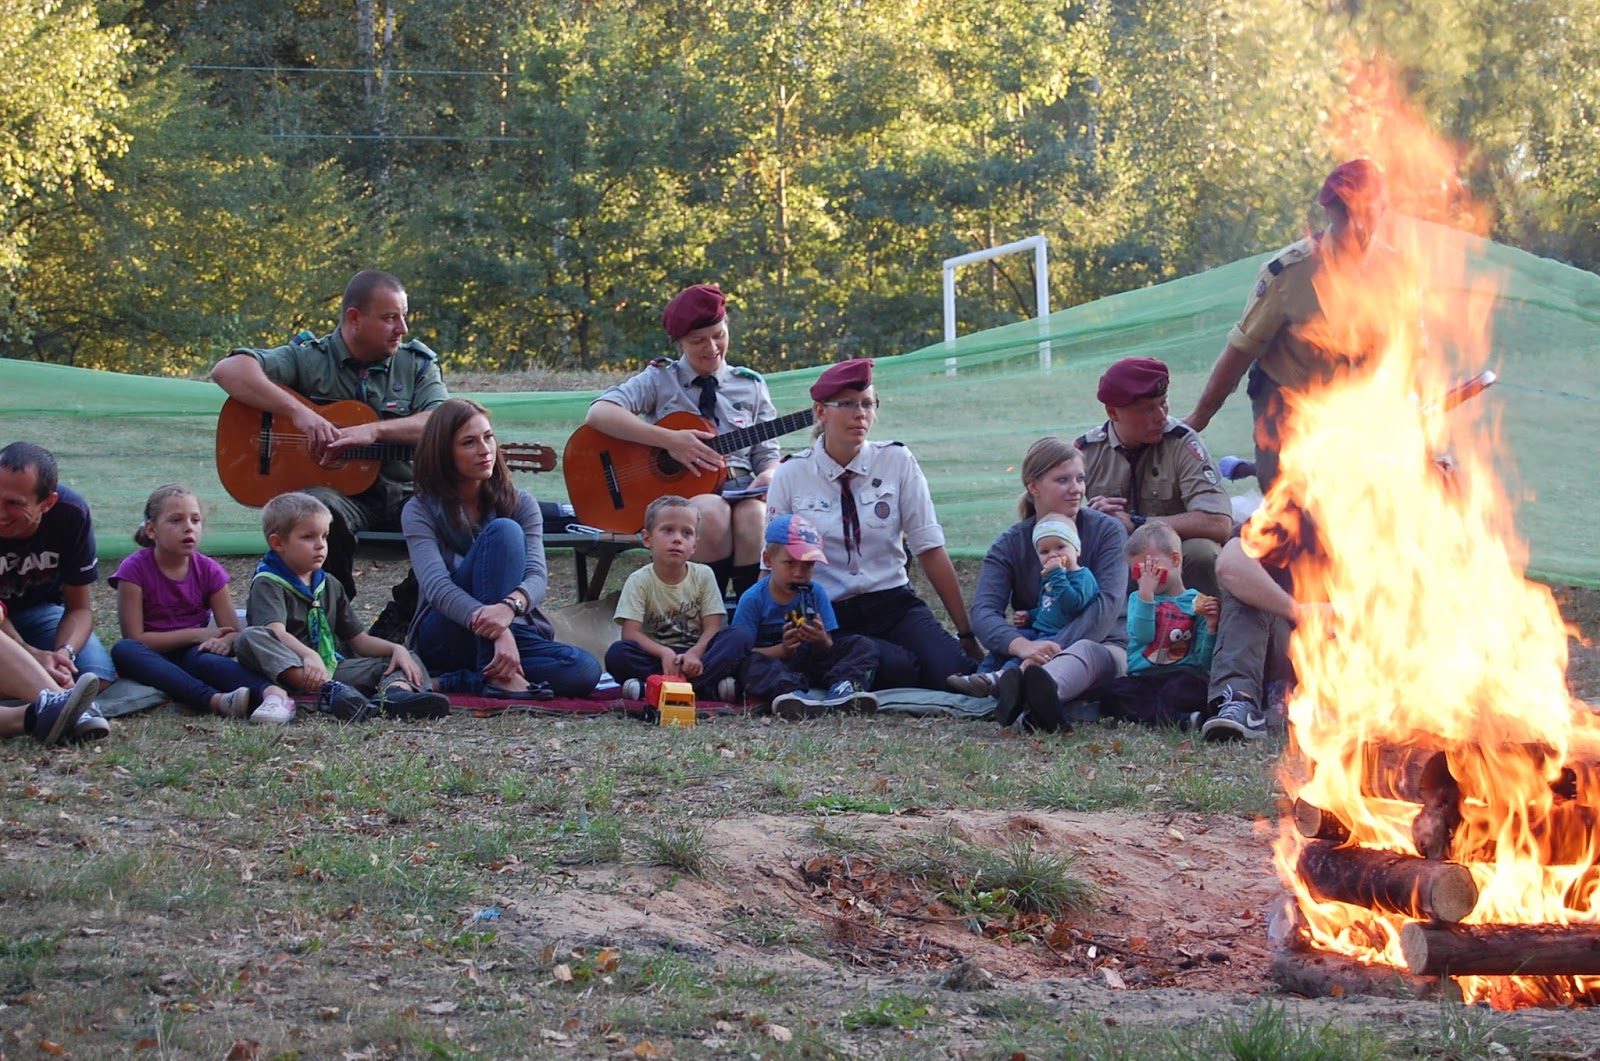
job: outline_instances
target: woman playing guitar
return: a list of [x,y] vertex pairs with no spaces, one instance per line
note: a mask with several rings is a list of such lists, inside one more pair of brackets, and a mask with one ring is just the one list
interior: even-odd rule
[[[660,422],[671,413],[698,413],[724,431],[776,419],[777,415],[764,380],[752,370],[726,364],[729,336],[725,297],[716,285],[699,284],[680,291],[665,308],[661,323],[680,351],[679,359],[658,359],[629,380],[602,393],[587,412],[586,425],[614,438],[659,447],[679,464],[696,472],[710,472],[727,465],[730,486],[756,490],[769,484],[778,462],[778,445],[772,439],[723,456],[704,443],[710,432],[661,426]],[[715,492],[690,499],[701,516],[701,534],[693,560],[711,565],[721,588],[731,576],[736,595],[756,582],[765,523],[765,504],[759,495],[731,501]]]

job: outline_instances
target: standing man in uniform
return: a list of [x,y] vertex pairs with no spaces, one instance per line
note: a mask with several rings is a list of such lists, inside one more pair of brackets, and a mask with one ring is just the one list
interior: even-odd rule
[[1370,288],[1404,282],[1398,270],[1399,256],[1374,238],[1387,206],[1385,183],[1375,162],[1358,158],[1335,167],[1317,196],[1328,217],[1328,227],[1284,249],[1262,269],[1239,322],[1234,326],[1195,407],[1184,419],[1196,431],[1203,431],[1248,370],[1255,429],[1257,478],[1264,493],[1276,479],[1282,425],[1288,410],[1284,395],[1313,390],[1362,365],[1375,349],[1374,337],[1342,336],[1336,349],[1329,342],[1328,318],[1339,318],[1338,309],[1327,302],[1354,277]]
[[[406,341],[408,298],[399,280],[387,272],[366,269],[351,279],[344,292],[338,327],[328,335],[271,349],[235,348],[213,368],[212,379],[233,398],[291,422],[307,438],[314,459],[332,464],[345,448],[382,443],[415,446],[432,409],[449,398],[434,352],[418,341]],[[307,486],[304,490],[321,500],[332,513],[325,570],[340,580],[350,597],[355,597],[353,563],[357,534],[366,530],[399,531],[400,512],[412,490],[412,462],[386,460],[373,487],[351,498],[327,487]],[[380,415],[377,421],[345,429],[332,424],[317,411],[280,390],[285,387],[317,404],[350,399],[363,402]],[[401,602],[398,621],[402,628],[412,617]],[[407,579],[414,602],[415,583]],[[405,590],[396,587],[397,602]]]
[[1101,377],[1096,397],[1104,404],[1109,420],[1074,440],[1085,458],[1087,506],[1116,518],[1129,533],[1154,517],[1170,525],[1182,541],[1184,583],[1214,597],[1218,594],[1215,568],[1217,558],[1232,529],[1232,508],[1217,467],[1195,429],[1168,414],[1169,369],[1162,361],[1149,358],[1126,358],[1113,363]]
[[[656,426],[658,420],[674,412],[694,412],[726,431],[777,418],[765,380],[750,368],[728,366],[726,358],[730,338],[725,297],[715,284],[697,284],[680,291],[663,310],[662,326],[679,351],[679,359],[657,358],[634,377],[603,392],[590,406],[585,424],[613,437],[665,449],[676,462],[701,473],[727,465],[729,476],[724,488],[754,489],[769,486],[778,462],[779,446],[773,439],[723,457],[704,442],[715,434],[696,430],[673,430]],[[729,501],[714,493],[689,499],[700,515],[700,538],[691,560],[711,565],[721,592],[731,579],[735,596],[756,583],[765,530],[765,500],[758,496]]]

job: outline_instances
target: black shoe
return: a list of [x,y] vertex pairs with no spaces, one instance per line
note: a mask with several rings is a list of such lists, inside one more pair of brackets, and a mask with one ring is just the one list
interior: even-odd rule
[[447,717],[450,712],[450,701],[444,694],[430,691],[418,691],[390,686],[379,691],[369,703],[375,713],[387,718],[405,720],[427,720]]
[[317,708],[319,712],[330,715],[342,722],[360,722],[369,720],[375,713],[374,707],[363,694],[349,685],[336,680],[330,680],[320,688],[317,698]]
[[1053,678],[1038,665],[1021,670],[1021,696],[1024,706],[1023,724],[1026,728],[1046,732],[1066,732],[1072,728],[1066,716]]
[[404,644],[417,607],[419,592],[414,570],[392,588],[391,598],[369,628],[369,632],[374,636],[397,643]]
[[995,685],[994,695],[998,698],[998,704],[995,710],[995,719],[1004,727],[1011,727],[1016,721],[1022,707],[1022,670],[1014,667],[1003,670]]

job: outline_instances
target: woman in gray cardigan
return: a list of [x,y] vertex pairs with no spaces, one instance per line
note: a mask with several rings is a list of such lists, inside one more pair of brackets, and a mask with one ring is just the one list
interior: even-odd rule
[[[991,669],[1011,657],[1023,660],[1024,667],[1005,670],[997,687],[997,719],[1005,726],[1021,725],[1044,730],[1068,729],[1063,704],[1126,672],[1128,565],[1122,554],[1127,534],[1117,519],[1084,506],[1085,480],[1083,456],[1072,444],[1052,435],[1037,440],[1029,449],[1022,466],[1023,492],[1018,507],[1023,519],[1001,534],[987,553],[981,569],[970,612],[974,633],[991,654],[982,669]],[[1041,513],[1056,513],[1073,520],[1081,540],[1080,562],[1094,574],[1099,592],[1086,608],[1051,637],[1033,639],[1011,622],[1007,610],[1030,611],[1038,606],[1041,583],[1039,562],[1031,541],[1033,525]]]
[[419,442],[415,460],[415,494],[402,511],[402,525],[421,599],[407,639],[436,676],[442,689],[506,699],[587,696],[597,684],[602,666],[588,651],[553,641],[551,625],[538,609],[547,587],[542,518],[536,501],[513,484],[484,407],[468,399],[448,399],[432,411]]

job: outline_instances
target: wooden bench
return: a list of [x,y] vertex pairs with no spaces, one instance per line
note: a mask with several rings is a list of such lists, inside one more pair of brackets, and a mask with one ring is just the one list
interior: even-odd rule
[[[619,554],[644,546],[637,535],[591,530],[580,531],[569,527],[568,533],[544,535],[543,543],[547,554],[552,550],[570,549],[574,558],[575,582],[580,602],[595,600],[604,594],[612,563]],[[405,547],[404,535],[398,532],[365,531],[358,535],[358,543]],[[591,558],[595,563],[592,575],[588,569]]]

